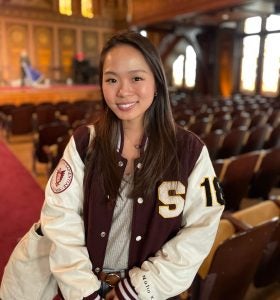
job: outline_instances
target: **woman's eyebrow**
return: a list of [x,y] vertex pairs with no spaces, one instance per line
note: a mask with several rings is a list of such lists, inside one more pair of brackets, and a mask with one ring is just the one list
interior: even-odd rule
[[107,75],[116,75],[116,73],[112,71],[106,71],[102,74]]
[[[129,73],[147,73],[147,71],[143,69],[134,69],[136,70],[131,70],[127,72]],[[109,71],[106,71],[102,74],[107,75],[117,75],[118,73],[113,71],[107,70]]]

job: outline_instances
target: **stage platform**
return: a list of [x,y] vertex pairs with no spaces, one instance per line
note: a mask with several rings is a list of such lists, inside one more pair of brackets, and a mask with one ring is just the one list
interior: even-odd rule
[[101,99],[99,85],[52,85],[50,86],[26,87],[8,87],[4,86],[0,87],[0,105],[5,104],[14,104],[19,105],[23,103],[33,103],[35,104],[48,101],[49,102],[54,102],[54,103],[66,100],[71,102],[82,99],[86,99],[93,100],[97,101]]

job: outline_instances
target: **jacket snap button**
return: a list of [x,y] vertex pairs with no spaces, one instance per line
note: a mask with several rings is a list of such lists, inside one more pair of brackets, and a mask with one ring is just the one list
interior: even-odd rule
[[136,239],[136,241],[139,241],[143,238],[141,236],[137,236]]
[[101,269],[98,267],[96,267],[95,270],[96,273],[99,273]]
[[118,164],[119,167],[121,167],[125,164],[121,161],[119,161]]
[[138,203],[141,204],[142,204],[144,200],[143,199],[142,197],[139,197],[137,200]]
[[100,236],[103,237],[107,236],[106,235],[106,232],[101,232]]

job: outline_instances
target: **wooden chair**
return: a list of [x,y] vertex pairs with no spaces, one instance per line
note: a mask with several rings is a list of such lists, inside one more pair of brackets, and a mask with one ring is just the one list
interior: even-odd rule
[[225,209],[228,210],[235,211],[240,208],[240,204],[243,198],[247,195],[250,183],[253,177],[256,168],[260,159],[260,151],[255,151],[233,157],[228,163],[225,170],[220,179],[220,183],[224,193],[225,203]]
[[202,119],[196,121],[196,122],[189,125],[188,130],[192,131],[193,132],[199,136],[201,136],[205,134],[209,131],[209,127],[210,125],[209,120],[208,118],[204,118]]
[[271,133],[272,129],[273,128],[269,125],[267,124],[251,128],[249,131],[249,134],[248,138],[246,142],[242,148],[242,153],[259,150],[263,149],[266,142]]
[[264,146],[265,149],[280,147],[280,124],[277,125],[277,126],[273,128],[271,133],[269,137]]
[[278,184],[280,177],[280,147],[278,148],[272,148],[261,152],[261,160],[259,165],[251,181],[249,190],[248,195],[251,198],[258,198],[267,199],[269,198],[269,194],[272,188]]
[[43,163],[47,165],[47,169],[49,170],[48,164],[50,163],[49,158],[48,151],[48,147],[56,144],[58,138],[63,136],[67,136],[69,132],[70,128],[69,124],[65,122],[61,121],[54,121],[54,122],[47,124],[42,125],[38,127],[37,135],[34,139],[33,144],[33,172],[36,173],[36,163],[38,162]]
[[240,154],[243,146],[244,145],[248,135],[247,129],[243,127],[239,127],[239,128],[232,129],[232,130],[225,134],[225,136],[223,140],[223,142],[217,155],[217,159],[230,158],[228,157],[235,156],[239,154]]
[[215,118],[212,122],[212,123],[210,127],[210,131],[214,131],[218,129],[222,130],[224,132],[228,132],[230,130],[232,122],[230,115],[227,114],[227,115],[222,116],[218,118]]
[[0,105],[0,128],[6,129],[5,128],[7,121],[8,117],[13,109],[17,106],[13,104],[4,104]]
[[57,120],[57,114],[56,116],[57,109],[55,105],[50,103],[44,103],[37,105],[37,106],[35,110],[34,121],[34,127],[36,131],[41,125],[42,125],[50,123]]
[[215,240],[211,249],[208,255],[205,259],[200,267],[198,272],[199,276],[204,280],[209,272],[214,255],[218,247],[226,240],[232,237],[236,232],[236,230],[234,226],[229,220],[225,219],[221,219],[219,225],[215,239]]
[[212,162],[214,170],[215,170],[216,175],[219,179],[220,181],[222,177],[223,179],[223,176],[228,164],[231,160],[232,159],[217,159],[219,160],[215,160]]
[[275,127],[279,125],[280,123],[280,109],[275,109],[277,110],[273,110],[269,116],[267,122],[269,124],[273,127]]
[[71,127],[74,128],[77,121],[81,121],[87,119],[87,112],[83,109],[85,108],[80,107],[76,104],[77,105],[73,105],[67,108],[66,111],[67,120]]
[[242,127],[249,128],[251,121],[251,119],[249,113],[242,112],[241,114],[236,114],[238,115],[233,116],[231,127],[231,129],[238,128],[238,127]]
[[69,131],[68,133],[64,135],[57,138],[56,143],[52,145],[44,147],[44,151],[47,155],[48,156],[49,168],[49,174],[51,174],[54,170],[60,160],[63,155],[65,148],[69,141],[71,136]]
[[27,106],[19,106],[14,108],[13,108],[10,113],[6,120],[6,126],[5,124],[7,140],[8,139],[9,140],[12,135],[20,135],[29,134],[33,133],[33,111],[34,111],[33,107]]
[[216,158],[223,141],[225,134],[223,130],[217,129],[218,130],[208,132],[208,133],[202,136],[201,137],[201,138],[206,145],[209,152],[209,153],[211,160],[215,160]]
[[257,287],[263,287],[278,281],[280,280],[280,201],[267,200],[260,203],[234,213],[232,215],[234,218],[248,225],[253,227],[274,220],[278,221],[275,229],[272,233],[265,247],[259,264],[254,277],[254,285]]
[[250,128],[256,127],[259,126],[266,124],[268,117],[267,113],[261,111],[257,113],[253,116],[251,118]]
[[275,220],[257,226],[235,234],[231,237],[227,238],[216,247],[211,255],[207,268],[202,265],[191,287],[191,299],[194,300],[232,300],[243,299],[249,286],[253,279],[257,268],[262,256],[263,251],[269,239],[277,224]]
[[176,123],[183,127],[188,126],[192,123],[194,122],[195,117],[192,111],[188,110],[185,110],[181,111],[177,111],[173,113],[174,117]]

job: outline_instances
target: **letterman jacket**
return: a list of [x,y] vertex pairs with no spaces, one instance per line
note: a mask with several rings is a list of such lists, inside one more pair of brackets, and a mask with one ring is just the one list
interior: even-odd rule
[[[121,280],[115,289],[120,300],[125,299],[149,299],[162,300],[179,294],[187,289],[191,284],[198,269],[210,250],[214,240],[224,204],[222,194],[211,163],[206,147],[198,137],[192,133],[177,127],[177,146],[180,165],[179,175],[166,173],[155,188],[154,196],[145,200],[140,194],[134,200],[128,267],[128,277]],[[94,137],[94,126],[84,126],[76,130],[66,148],[63,156],[51,177],[46,188],[45,200],[41,214],[42,231],[53,243],[50,255],[50,266],[65,300],[100,299],[97,292],[101,285],[96,275],[102,269],[113,213],[113,207],[109,207],[106,203],[106,198],[110,197],[101,188],[99,175],[94,171],[92,186],[93,191],[91,199],[83,199],[83,183],[84,167],[83,158],[86,152],[90,137]],[[123,175],[126,165],[126,160],[121,156],[123,144],[123,134],[120,132],[120,142],[117,151],[119,172]],[[135,162],[135,177],[138,169],[142,168],[143,149],[139,158]]]

